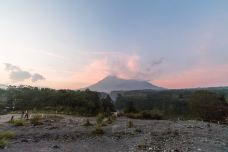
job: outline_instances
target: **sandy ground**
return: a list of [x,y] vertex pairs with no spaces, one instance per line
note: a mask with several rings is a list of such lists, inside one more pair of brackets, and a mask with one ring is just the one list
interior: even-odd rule
[[[95,118],[87,118],[70,116],[62,116],[65,118],[57,120],[46,119],[42,125],[35,126],[29,125],[19,127],[15,127],[6,122],[11,118],[11,115],[5,115],[0,117],[0,131],[9,130],[16,132],[16,138],[12,140],[8,146],[4,149],[0,149],[3,152],[142,152],[146,151],[163,152],[183,152],[187,151],[192,152],[198,151],[207,152],[228,152],[228,126],[224,125],[213,124],[197,121],[188,121],[146,120],[135,120],[122,117],[116,119],[113,123],[103,127],[104,133],[103,135],[97,135],[91,134],[95,127],[95,126],[86,127],[82,125],[89,119],[91,123],[95,124]],[[128,128],[127,125],[129,121],[133,122],[133,128]],[[15,115],[15,117],[20,117],[20,115]]]

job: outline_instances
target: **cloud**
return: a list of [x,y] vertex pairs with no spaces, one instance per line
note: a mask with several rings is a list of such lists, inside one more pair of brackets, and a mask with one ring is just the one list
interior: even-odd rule
[[11,64],[7,63],[5,63],[5,70],[10,71],[19,71],[21,69],[17,66],[15,66]]
[[156,68],[157,67],[164,62],[164,58],[160,58],[156,60],[150,61],[152,62],[141,61],[141,59],[139,55],[135,54],[131,54],[119,53],[117,56],[117,52],[115,55],[110,54],[105,56],[103,54],[99,57],[95,56],[97,57],[94,59],[80,71],[76,72],[73,77],[74,81],[86,83],[90,84],[100,80],[108,75],[114,75],[118,76],[122,78],[130,79],[149,80],[151,80],[155,78],[158,73],[158,72]]
[[23,81],[27,79],[31,78],[31,74],[30,73],[26,71],[19,70],[17,71],[11,71],[10,74],[10,79],[16,81]]
[[44,80],[45,79],[42,75],[35,73],[35,74],[31,76],[32,83],[33,82],[35,82],[40,80]]
[[5,63],[5,70],[9,72],[9,78],[14,81],[17,82],[28,80],[31,80],[33,82],[40,81],[38,80],[43,80],[45,79],[44,76],[41,75],[37,73],[33,74],[28,71],[23,70],[18,66],[13,65],[9,63]]

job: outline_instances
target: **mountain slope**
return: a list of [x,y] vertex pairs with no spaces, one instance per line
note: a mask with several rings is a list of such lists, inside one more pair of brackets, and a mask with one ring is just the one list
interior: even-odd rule
[[163,88],[153,85],[150,83],[146,81],[132,80],[134,79],[130,80],[121,79],[115,76],[107,76],[107,77],[93,85],[92,85],[87,88],[93,91],[104,92],[110,93],[112,91],[117,91],[134,90],[143,90],[147,89],[156,90],[162,90]]

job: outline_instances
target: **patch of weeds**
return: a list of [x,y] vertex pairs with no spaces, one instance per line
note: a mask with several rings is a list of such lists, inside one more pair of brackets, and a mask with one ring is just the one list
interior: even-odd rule
[[87,119],[85,124],[83,124],[83,126],[88,127],[89,126],[93,126],[92,122],[91,124],[89,120],[90,119]]
[[55,121],[60,120],[65,118],[63,116],[55,115],[46,115],[47,120],[48,119],[57,120]]
[[35,115],[30,119],[30,123],[35,126],[38,125],[42,125],[43,124],[42,121],[42,116],[40,115]]
[[133,128],[133,126],[134,126],[132,121],[128,121],[127,126],[129,128]]
[[104,133],[103,129],[99,127],[96,128],[96,129],[92,131],[92,134],[97,135],[103,135]]
[[96,117],[96,121],[98,126],[101,125],[105,117],[105,115],[101,113],[99,113]]
[[25,124],[25,120],[20,119],[16,119],[9,122],[14,126],[24,126]]
[[115,116],[112,116],[108,117],[107,123],[110,124],[112,124],[116,119],[116,117]]
[[15,137],[16,136],[14,132],[10,131],[3,131],[5,132],[0,132],[0,139],[4,139],[2,138],[7,139],[11,139]]
[[8,146],[8,140],[4,139],[0,139],[0,147],[1,149],[6,147],[7,144]]
[[9,140],[15,138],[15,136],[16,136],[14,132],[8,131],[3,131],[5,132],[0,132],[0,148],[4,148],[9,142]]

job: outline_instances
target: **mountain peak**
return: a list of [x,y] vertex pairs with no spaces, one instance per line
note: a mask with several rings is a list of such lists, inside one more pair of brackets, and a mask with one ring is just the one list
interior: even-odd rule
[[114,75],[110,75],[99,81],[95,84],[88,87],[88,89],[93,90],[91,91],[105,92],[109,93],[113,91],[122,91],[139,90],[144,90],[148,89],[155,90],[162,90],[163,88],[156,86],[152,84],[147,81],[136,80],[132,79],[122,79]]

